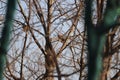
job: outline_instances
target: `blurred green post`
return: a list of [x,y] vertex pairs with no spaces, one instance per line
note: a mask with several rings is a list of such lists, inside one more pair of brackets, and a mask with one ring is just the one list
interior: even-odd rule
[[0,43],[1,43],[0,46],[0,80],[4,80],[4,76],[3,73],[5,69],[6,65],[6,57],[10,42],[11,32],[12,32],[13,22],[14,15],[16,6],[16,1],[18,0],[8,0],[7,3],[7,8],[5,18],[4,26],[2,30],[1,40]]
[[101,75],[102,67],[103,50],[105,43],[106,38],[105,35],[109,30],[110,29],[119,25],[120,25],[120,22],[115,19],[116,17],[120,15],[120,0],[107,0],[107,5],[105,10],[104,17],[100,24],[97,24],[97,26],[93,24],[92,19],[92,9],[91,9],[93,4],[92,4],[94,0],[85,0],[85,25],[87,28],[87,35],[88,51],[88,80],[100,80]]

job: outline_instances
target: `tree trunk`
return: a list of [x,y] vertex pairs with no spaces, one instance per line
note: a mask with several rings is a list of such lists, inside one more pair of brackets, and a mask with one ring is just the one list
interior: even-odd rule
[[45,80],[54,80],[53,75],[54,71],[56,66],[55,65],[54,56],[51,50],[49,49],[51,48],[46,48],[45,62],[46,72],[44,78],[45,76]]

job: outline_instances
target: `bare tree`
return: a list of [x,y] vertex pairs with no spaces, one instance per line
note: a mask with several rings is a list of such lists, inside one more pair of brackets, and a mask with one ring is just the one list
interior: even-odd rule
[[[84,0],[18,0],[17,4],[18,4],[14,21],[14,26],[12,30],[13,34],[12,32],[11,44],[9,48],[8,55],[6,71],[4,73],[6,80],[57,80],[55,79],[62,80],[86,80],[87,78],[87,45],[86,28],[84,24],[84,11],[85,7]],[[104,58],[102,77],[106,75],[106,80],[109,79],[115,80],[114,79],[119,80],[119,65],[120,67],[119,50],[120,42],[120,38],[119,34],[120,30],[119,28],[114,28],[107,34],[105,35],[108,37],[106,42],[106,46],[104,50]],[[99,13],[103,6],[102,5],[107,5],[103,2],[101,6],[100,3],[96,8],[98,9],[93,10],[96,14],[97,15],[93,15],[93,23],[97,20],[98,24],[103,15],[103,14]],[[0,0],[0,10],[4,12],[0,15],[4,16],[5,13],[4,10],[6,3],[6,1],[2,0]],[[98,12],[94,11],[98,10]]]

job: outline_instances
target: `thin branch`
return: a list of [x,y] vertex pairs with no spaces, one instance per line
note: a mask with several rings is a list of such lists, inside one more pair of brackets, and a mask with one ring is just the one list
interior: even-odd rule
[[47,31],[45,21],[44,19],[43,12],[40,6],[39,5],[39,9],[35,0],[33,0],[33,3],[36,9],[38,15],[40,19],[40,21],[44,30],[45,33],[47,33],[46,29]]
[[46,55],[45,51],[39,43],[35,36],[34,35],[33,31],[30,29],[30,32],[36,44],[42,52],[45,56]]
[[26,32],[24,44],[22,51],[21,60],[21,66],[20,70],[21,68],[20,75],[20,79],[23,80],[23,66],[24,56],[26,44],[27,38],[27,34]]

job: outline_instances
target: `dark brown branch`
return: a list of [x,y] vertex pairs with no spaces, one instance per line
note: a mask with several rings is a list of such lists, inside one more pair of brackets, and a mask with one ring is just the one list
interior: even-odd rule
[[40,21],[44,30],[45,34],[47,33],[46,29],[47,31],[45,21],[44,19],[43,12],[40,6],[39,5],[39,9],[35,0],[33,0],[33,3],[36,9],[38,15],[40,19]]
[[23,80],[23,66],[24,56],[26,44],[27,38],[27,34],[26,32],[24,44],[22,51],[21,60],[21,66],[20,70],[21,68],[20,75],[20,79]]

